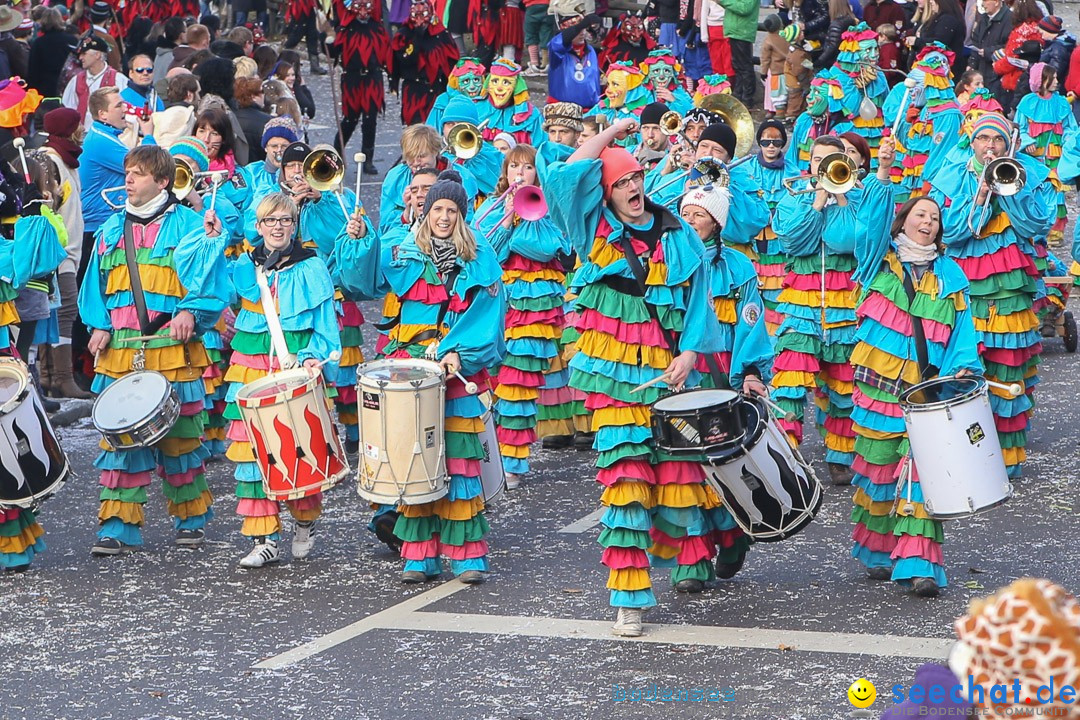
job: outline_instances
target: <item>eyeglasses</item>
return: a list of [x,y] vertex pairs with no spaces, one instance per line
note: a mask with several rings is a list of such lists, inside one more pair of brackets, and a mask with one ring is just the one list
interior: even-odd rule
[[758,144],[762,147],[782,147],[784,143],[782,139],[761,139]]
[[153,72],[153,67],[144,67],[142,68],[132,68],[132,72],[143,74],[149,74]]
[[295,219],[291,217],[267,217],[260,221],[269,227],[275,227],[279,226],[284,227],[289,227],[295,225]]
[[638,183],[642,183],[644,179],[644,172],[635,172],[622,178],[614,183],[613,184],[613,188],[622,190],[628,186],[631,182]]

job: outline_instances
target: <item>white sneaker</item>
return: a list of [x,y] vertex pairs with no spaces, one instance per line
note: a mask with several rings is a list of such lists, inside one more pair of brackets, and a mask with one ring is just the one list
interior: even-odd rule
[[269,563],[274,563],[280,561],[280,553],[277,542],[266,538],[255,540],[251,551],[245,557],[240,560],[239,565],[244,568],[259,568]]
[[519,488],[521,481],[521,476],[516,474],[510,473],[505,473],[506,488],[511,490]]
[[294,558],[306,558],[312,550],[315,543],[315,528],[316,520],[306,523],[297,522],[295,528],[291,550]]
[[643,633],[642,626],[643,610],[636,608],[619,608],[618,611],[617,619],[612,628],[612,634],[625,637],[640,637]]
[[523,74],[527,77],[540,77],[546,74],[544,70],[539,67],[535,65],[529,64]]

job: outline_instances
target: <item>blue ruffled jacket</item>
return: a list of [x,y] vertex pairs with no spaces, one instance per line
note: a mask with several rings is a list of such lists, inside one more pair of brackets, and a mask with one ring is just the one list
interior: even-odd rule
[[[846,194],[847,206],[841,207],[838,203],[829,202],[820,212],[812,208],[816,193],[807,193],[800,195],[785,194],[777,206],[773,221],[773,230],[781,241],[784,252],[790,256],[806,256],[819,254],[824,243],[827,254],[850,254],[854,252],[857,226],[856,209],[861,201],[862,189],[854,188]],[[795,190],[805,186],[795,183]]]
[[737,319],[734,325],[719,323],[723,348],[731,353],[730,386],[734,389],[740,389],[748,371],[753,370],[767,385],[771,379],[774,357],[772,346],[764,321],[764,308],[758,285],[758,277],[751,261],[741,253],[711,244],[706,247],[706,259],[709,269],[711,293],[713,298],[724,298],[737,297],[736,309]]

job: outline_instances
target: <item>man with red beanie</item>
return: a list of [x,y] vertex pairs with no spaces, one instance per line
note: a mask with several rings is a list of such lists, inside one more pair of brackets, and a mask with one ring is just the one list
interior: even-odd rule
[[[672,567],[672,580],[678,591],[696,592],[716,576],[712,565],[719,530],[710,511],[721,503],[706,483],[697,458],[674,458],[655,447],[650,432],[650,405],[672,390],[697,386],[701,376],[695,368],[698,354],[721,350],[720,329],[712,309],[703,242],[684,221],[646,196],[642,166],[627,150],[608,146],[636,129],[637,120],[625,118],[584,142],[566,162],[552,163],[546,184],[552,220],[573,240],[580,264],[571,284],[580,316],[578,350],[570,362],[572,387],[586,394],[585,407],[593,413],[599,484],[603,485],[602,561],[609,569],[610,604],[619,610],[613,634],[631,637],[641,636],[643,612],[656,604],[650,578],[650,567]],[[635,393],[637,386],[660,380]]]

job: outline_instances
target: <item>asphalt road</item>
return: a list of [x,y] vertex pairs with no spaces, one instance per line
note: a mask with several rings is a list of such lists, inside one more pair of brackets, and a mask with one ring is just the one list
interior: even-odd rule
[[[25,575],[0,575],[0,718],[113,719],[352,719],[763,718],[799,720],[849,718],[846,688],[860,676],[878,685],[874,717],[889,705],[890,686],[910,683],[915,667],[946,652],[953,620],[971,600],[1022,576],[1045,576],[1074,590],[1080,587],[1074,556],[1078,541],[1077,360],[1055,338],[1047,342],[1029,463],[1010,503],[984,516],[946,524],[945,557],[950,586],[937,600],[915,599],[891,584],[870,582],[849,555],[851,490],[828,487],[820,515],[804,532],[783,543],[755,546],[742,573],[693,597],[675,595],[663,570],[653,573],[660,606],[648,613],[644,639],[614,639],[596,526],[599,490],[592,478],[592,453],[535,450],[533,475],[489,510],[492,572],[486,584],[471,588],[454,581],[408,589],[399,584],[400,563],[365,530],[368,512],[350,482],[330,492],[313,556],[253,572],[236,567],[248,544],[240,536],[230,466],[216,462],[208,472],[217,514],[204,547],[194,551],[175,548],[163,498],[155,489],[147,506],[146,548],[128,557],[100,559],[89,556],[97,523],[96,434],[86,418],[61,431],[77,475],[41,512],[49,549]],[[396,157],[396,105],[390,107],[375,158],[384,173]],[[716,698],[702,702],[623,700],[656,687]],[[821,444],[814,438],[806,451],[825,478]],[[329,108],[327,85],[314,81],[319,108]],[[364,187],[364,202],[377,208],[377,180]],[[329,140],[329,130],[316,130],[313,141]]]

